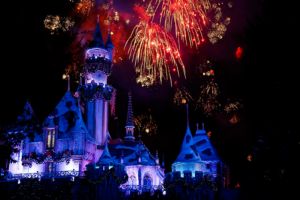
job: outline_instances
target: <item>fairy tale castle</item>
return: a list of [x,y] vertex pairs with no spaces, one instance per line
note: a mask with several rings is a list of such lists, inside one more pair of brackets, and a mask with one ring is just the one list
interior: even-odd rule
[[[104,44],[98,20],[91,47],[84,53],[86,58],[81,77],[79,86],[73,96],[70,91],[70,82],[68,77],[68,90],[53,111],[42,124],[39,131],[32,130],[28,132],[35,137],[27,137],[19,147],[21,151],[13,155],[17,163],[9,163],[9,170],[16,179],[32,177],[36,174],[48,176],[63,176],[67,174],[62,172],[78,172],[77,177],[85,171],[95,177],[114,167],[119,170],[118,174],[127,174],[128,179],[126,183],[122,183],[120,187],[129,189],[146,187],[161,188],[164,182],[166,187],[181,177],[196,185],[204,176],[209,179],[217,181],[224,187],[229,185],[229,169],[211,143],[203,127],[197,130],[193,138],[188,123],[180,153],[172,166],[172,172],[165,176],[164,169],[164,162],[160,164],[158,153],[154,156],[141,141],[140,134],[138,140],[134,135],[134,129],[131,92],[128,93],[128,105],[126,127],[126,135],[123,139],[111,137],[108,128],[108,115],[114,113],[114,106],[116,89],[107,83],[107,77],[112,73],[112,63],[114,56],[114,47],[109,33],[106,44]],[[18,121],[36,118],[31,105],[27,101],[24,114],[19,117]],[[25,126],[26,131],[30,130]]]
[[[114,112],[115,89],[107,83],[107,77],[112,73],[112,63],[114,55],[114,47],[109,34],[106,44],[104,44],[98,20],[91,47],[86,52],[85,57],[86,59],[83,70],[84,83],[80,80],[78,88],[74,96],[70,93],[70,86],[54,110],[42,124],[42,133],[35,132],[33,141],[28,138],[23,142],[21,152],[14,156],[18,162],[9,166],[9,171],[14,174],[44,172],[52,172],[73,170],[78,171],[86,171],[86,165],[92,162],[98,162],[107,145],[109,153],[112,163],[119,163],[125,165],[129,179],[127,184],[132,185],[162,185],[164,176],[164,169],[160,166],[158,155],[153,156],[141,140],[134,137],[134,128],[131,98],[131,93],[129,90],[128,99],[129,97],[126,127],[126,136],[122,139],[118,138],[113,140],[110,136],[108,128],[108,119],[110,112]],[[24,108],[34,114],[29,102]]]

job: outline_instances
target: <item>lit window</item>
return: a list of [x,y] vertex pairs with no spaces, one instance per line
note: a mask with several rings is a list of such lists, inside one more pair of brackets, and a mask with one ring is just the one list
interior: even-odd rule
[[55,163],[51,162],[49,163],[48,164],[48,172],[55,172]]
[[54,148],[55,140],[55,130],[48,130],[47,141],[47,149],[52,149]]

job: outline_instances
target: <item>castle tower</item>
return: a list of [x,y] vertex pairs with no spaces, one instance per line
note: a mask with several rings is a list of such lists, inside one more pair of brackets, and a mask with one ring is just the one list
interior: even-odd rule
[[125,142],[129,143],[134,142],[135,139],[134,134],[134,130],[133,117],[132,104],[131,100],[132,96],[131,95],[131,91],[129,91],[128,96],[129,97],[128,106],[127,119],[125,129],[126,127],[126,136],[124,137],[125,141]]
[[114,54],[114,47],[111,39],[109,34],[108,39],[105,45],[103,41],[99,23],[99,15],[96,28],[91,46],[87,50],[85,54],[85,58],[86,58],[83,69],[83,75],[85,79],[85,84],[80,87],[80,96],[85,103],[85,122],[88,132],[96,141],[100,147],[96,149],[103,150],[105,146],[105,142],[107,137],[108,125],[108,119],[109,103],[115,91],[114,88],[107,84],[107,77],[111,74],[112,68],[112,62]]
[[184,176],[184,172],[186,171],[190,171],[192,172],[192,176],[195,177],[195,172],[198,171],[202,171],[203,163],[196,147],[194,144],[193,137],[191,133],[189,125],[188,108],[188,103],[187,106],[187,128],[185,136],[182,144],[180,153],[175,161],[172,165],[172,171],[179,171],[182,177]]

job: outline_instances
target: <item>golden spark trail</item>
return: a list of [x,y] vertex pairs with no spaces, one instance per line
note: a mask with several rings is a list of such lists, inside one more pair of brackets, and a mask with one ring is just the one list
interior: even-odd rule
[[208,0],[156,0],[156,11],[160,4],[162,5],[162,10],[160,14],[161,15],[160,20],[164,19],[164,26],[167,30],[171,31],[174,23],[175,29],[175,34],[178,39],[178,45],[179,43],[179,38],[191,47],[194,45],[197,47],[201,43],[200,37],[201,35],[202,41],[204,41],[202,33],[202,26],[206,26],[209,20],[206,15],[206,12],[212,8]]
[[154,77],[154,81],[158,75],[161,83],[164,76],[166,79],[170,78],[171,86],[172,82],[170,72],[167,62],[171,61],[173,65],[177,68],[178,76],[180,76],[177,61],[181,65],[184,73],[185,79],[186,77],[185,68],[182,61],[180,57],[179,51],[175,42],[172,36],[165,28],[158,24],[151,22],[147,22],[146,20],[142,20],[138,25],[136,25],[126,43],[124,49],[129,41],[131,41],[128,52],[129,54],[129,60],[131,57],[135,67],[139,69],[139,73],[147,72],[148,75]]

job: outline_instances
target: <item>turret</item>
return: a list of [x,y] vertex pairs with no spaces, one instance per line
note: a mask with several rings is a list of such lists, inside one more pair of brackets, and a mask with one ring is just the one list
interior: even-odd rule
[[158,150],[156,150],[156,156],[155,160],[156,162],[156,166],[159,166],[159,159],[158,154]]
[[93,82],[97,84],[107,84],[107,76],[111,75],[111,71],[114,49],[114,47],[111,40],[110,35],[108,35],[108,39],[106,45],[104,45],[100,28],[99,21],[99,16],[98,14],[97,23],[97,24],[92,43],[90,47],[86,52],[85,56],[86,60],[84,67],[85,74],[84,75],[86,79],[86,83],[91,83]]
[[172,165],[172,171],[180,171],[181,177],[183,177],[185,172],[189,171],[192,172],[192,176],[195,177],[195,172],[198,171],[202,171],[203,169],[203,165],[204,165],[202,161],[199,153],[194,144],[193,137],[190,130],[189,125],[188,105],[186,105],[187,107],[187,128],[181,148],[181,150],[177,158],[173,164]]
[[134,134],[134,130],[133,117],[132,104],[131,100],[132,96],[131,97],[131,92],[130,90],[128,94],[129,102],[128,100],[128,105],[127,120],[125,128],[126,128],[126,136],[124,138],[128,145],[128,142],[134,142],[135,139]]
[[141,146],[141,134],[139,134],[139,146],[138,159],[138,164],[142,164],[142,159]]
[[110,35],[111,33],[109,28],[108,30],[108,38],[106,43],[105,46],[108,51],[109,59],[112,63],[113,61],[114,54],[115,52],[115,48],[112,43],[112,41]]
[[97,19],[97,24],[92,43],[86,52],[86,58],[83,69],[83,76],[85,79],[85,84],[80,86],[80,95],[81,99],[85,102],[85,121],[88,132],[96,141],[101,147],[97,148],[96,159],[100,156],[102,151],[105,146],[105,141],[107,137],[108,129],[108,123],[109,103],[113,97],[115,90],[114,88],[107,84],[107,77],[111,74],[112,68],[112,63],[113,55],[112,53],[114,49],[110,36],[108,36],[108,40],[105,46],[103,41],[99,23],[99,15]]

